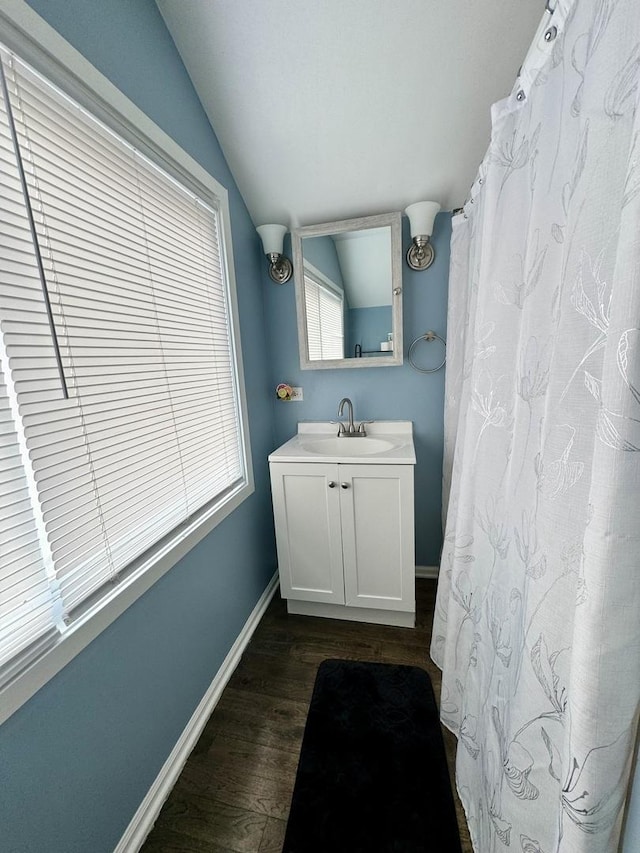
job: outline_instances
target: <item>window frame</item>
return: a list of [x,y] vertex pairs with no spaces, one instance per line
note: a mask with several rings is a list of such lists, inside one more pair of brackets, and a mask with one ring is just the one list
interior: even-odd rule
[[0,724],[5,721],[230,514],[255,491],[241,343],[228,194],[227,190],[192,157],[22,0],[8,0],[0,11],[0,39],[7,47],[178,181],[218,210],[220,248],[227,288],[232,353],[237,379],[239,422],[245,478],[232,493],[200,511],[173,530],[130,566],[120,582],[98,601],[80,610],[66,632],[58,637],[51,646],[23,669],[0,692]]

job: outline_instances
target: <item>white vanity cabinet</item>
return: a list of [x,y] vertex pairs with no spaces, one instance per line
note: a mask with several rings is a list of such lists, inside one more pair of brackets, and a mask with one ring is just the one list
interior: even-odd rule
[[281,594],[284,598],[344,605],[345,601],[341,520],[340,488],[338,482],[338,465],[303,463],[270,463],[271,478]]
[[[291,458],[292,453],[274,453],[270,458],[270,467],[281,593],[286,598],[289,612],[413,627],[415,618],[415,576],[413,486],[413,465],[402,460],[399,465],[377,452],[375,462],[364,453],[366,439],[345,439],[341,454],[349,462],[335,461],[336,453],[326,462],[320,452],[310,461],[279,461],[282,457]],[[354,452],[362,461],[352,461]],[[313,441],[307,439],[307,447],[313,447]],[[361,442],[357,451],[352,442]]]

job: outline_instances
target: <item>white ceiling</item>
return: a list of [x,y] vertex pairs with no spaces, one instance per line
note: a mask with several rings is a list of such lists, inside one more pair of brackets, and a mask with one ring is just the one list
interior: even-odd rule
[[196,88],[255,224],[278,222],[291,227],[398,210],[417,200],[435,200],[449,210],[462,204],[489,141],[489,109],[492,102],[508,94],[543,13],[545,0],[156,0]]

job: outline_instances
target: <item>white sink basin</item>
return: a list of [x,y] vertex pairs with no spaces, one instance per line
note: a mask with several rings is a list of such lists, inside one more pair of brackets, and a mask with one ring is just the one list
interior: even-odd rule
[[357,464],[376,465],[399,464],[415,464],[416,460],[413,440],[412,423],[408,421],[375,421],[367,426],[367,435],[363,437],[338,437],[335,424],[327,422],[301,422],[295,435],[269,455],[269,462],[300,462],[322,464]]
[[374,455],[386,452],[397,446],[391,440],[367,436],[354,438],[324,437],[316,437],[309,435],[300,440],[301,446],[310,453],[332,457],[344,455],[349,457]]

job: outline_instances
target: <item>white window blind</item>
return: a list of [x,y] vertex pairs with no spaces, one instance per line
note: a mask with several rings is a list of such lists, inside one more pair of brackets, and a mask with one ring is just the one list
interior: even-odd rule
[[23,467],[23,457],[13,421],[13,415],[3,371],[0,364],[0,668],[7,665],[15,656],[31,646],[42,637],[47,636],[60,616],[59,598],[54,594],[55,587],[46,571],[30,497],[28,484]]
[[[18,433],[16,425],[18,414],[17,402],[8,371],[9,363],[3,337],[0,335],[0,670],[7,671],[15,658],[51,633],[61,616],[60,601],[51,565],[45,566],[46,557],[33,506],[33,479],[30,486],[25,465],[28,461],[25,442]],[[0,98],[0,197],[2,201],[0,289],[6,297],[15,292],[16,283],[25,280],[25,293],[34,293],[28,278],[38,279],[33,262],[33,250],[4,98]],[[5,332],[5,313],[0,308],[0,331]],[[31,307],[27,298],[27,315]],[[25,254],[31,261],[24,263]]]
[[[14,411],[0,399],[0,427],[21,438],[29,457],[22,472],[11,442],[2,445],[2,465],[7,452],[8,492],[0,491],[2,536],[14,537],[23,532],[34,563],[0,562],[0,607],[13,607],[4,587],[31,588],[28,611],[35,614],[43,581],[42,626],[28,635],[28,643],[56,625],[56,599],[59,594],[67,615],[198,511],[215,504],[245,481],[242,431],[219,212],[176,181],[4,49],[0,52],[38,241],[32,240],[4,98],[0,118],[2,185],[0,312],[1,345],[15,399]],[[31,477],[35,486],[31,491],[32,522],[6,513],[5,502],[29,509],[24,484]],[[14,655],[19,630],[2,625],[0,655]],[[54,325],[52,331],[37,262],[39,248]],[[44,543],[36,549],[37,519],[41,518]],[[56,334],[63,377],[59,371],[53,330]]]
[[336,293],[306,273],[304,277],[309,360],[340,359],[344,357],[344,322],[343,299]]

